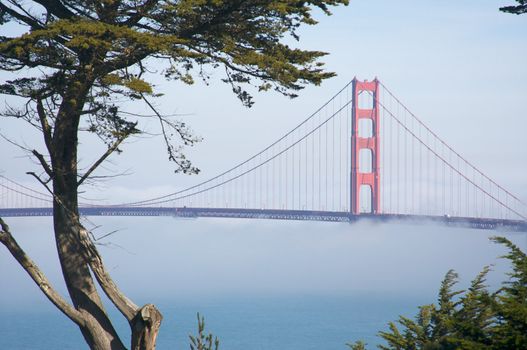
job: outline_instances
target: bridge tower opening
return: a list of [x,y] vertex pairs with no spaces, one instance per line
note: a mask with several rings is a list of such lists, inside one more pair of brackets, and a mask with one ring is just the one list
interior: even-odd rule
[[[361,213],[360,192],[362,186],[367,185],[371,190],[371,206],[368,206],[372,214],[381,214],[380,183],[380,139],[379,86],[379,81],[376,79],[370,82],[366,81],[360,81],[355,78],[352,83],[352,92],[353,96],[352,107],[351,152],[351,214],[358,215]],[[371,161],[371,166],[366,167],[372,172],[361,172],[361,154],[368,153],[360,150],[370,150],[371,154],[368,161]],[[360,125],[366,124],[360,120],[367,120],[367,124],[371,125],[371,130],[366,132],[362,131]]]

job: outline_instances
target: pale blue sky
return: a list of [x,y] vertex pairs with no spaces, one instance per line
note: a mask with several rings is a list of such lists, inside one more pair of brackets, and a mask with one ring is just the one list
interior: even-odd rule
[[[348,7],[336,8],[332,17],[320,16],[320,25],[304,28],[299,47],[321,50],[331,53],[324,59],[329,69],[339,75],[317,87],[307,87],[298,99],[290,100],[274,93],[256,95],[256,105],[250,109],[242,107],[227,85],[217,82],[224,72],[220,70],[214,73],[217,78],[208,88],[199,82],[191,87],[157,78],[160,89],[166,96],[156,102],[164,112],[190,114],[184,118],[204,141],[188,153],[191,158],[203,171],[199,177],[173,176],[160,138],[130,142],[122,156],[113,156],[110,169],[116,171],[130,170],[133,175],[121,178],[106,184],[115,190],[123,185],[123,192],[140,187],[150,193],[167,191],[206,179],[257,152],[301,121],[352,78],[371,79],[376,76],[387,86],[439,135],[470,160],[498,181],[526,200],[527,194],[526,178],[527,140],[522,133],[527,127],[527,67],[524,62],[527,55],[527,17],[504,14],[496,10],[508,1],[373,1],[352,1]],[[15,158],[21,153],[2,141],[2,145],[12,151],[1,154],[4,173],[17,180],[27,179],[28,160]],[[15,139],[34,144],[39,137],[9,122],[3,122],[1,130]],[[92,143],[84,140],[80,152],[91,149],[81,157],[81,164],[88,164],[97,154]]]
[[[332,54],[325,59],[328,68],[339,75],[317,87],[307,87],[295,101],[273,94],[258,95],[253,109],[243,108],[227,86],[214,82],[208,88],[199,83],[190,87],[157,79],[165,95],[158,103],[166,113],[190,113],[185,119],[205,141],[188,153],[203,172],[199,176],[189,177],[173,174],[160,139],[139,140],[126,144],[123,155],[113,157],[108,169],[116,172],[129,170],[131,175],[106,182],[97,189],[97,195],[134,196],[163,194],[210,177],[253,154],[297,124],[354,76],[364,79],[379,78],[420,117],[457,150],[504,186],[527,201],[527,64],[527,16],[516,16],[500,13],[497,8],[512,1],[413,1],[353,0],[348,8],[336,8],[332,17],[321,17],[319,26],[303,29],[300,47],[327,51]],[[351,290],[411,291],[436,290],[443,275],[450,267],[459,270],[466,282],[486,264],[494,263],[502,250],[487,242],[488,232],[416,226],[352,226],[341,224],[200,220],[93,218],[94,223],[104,224],[101,233],[123,228],[111,240],[124,248],[100,247],[115,277],[131,294],[141,297],[150,294],[181,295],[199,292],[244,293],[346,293]],[[11,219],[10,223],[15,234],[56,283],[61,283],[51,239],[49,219]],[[11,280],[9,293],[23,303],[40,302],[43,298],[5,250],[0,249],[0,280]],[[30,183],[24,172],[37,168],[16,149],[0,140],[0,172],[13,179]],[[0,131],[31,145],[41,141],[34,134],[10,121],[0,124]],[[133,273],[138,269],[145,272],[145,277],[161,287],[156,291],[147,291],[137,287]],[[88,139],[81,145],[82,161],[93,160],[96,147]],[[525,235],[510,235],[512,239],[525,246]],[[1,73],[0,80],[8,78]]]

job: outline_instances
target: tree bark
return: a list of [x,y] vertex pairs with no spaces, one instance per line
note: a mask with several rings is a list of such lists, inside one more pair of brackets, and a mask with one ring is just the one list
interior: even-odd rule
[[87,231],[81,224],[78,208],[78,185],[83,182],[78,179],[77,159],[78,129],[81,113],[90,84],[89,79],[84,77],[71,83],[57,116],[50,145],[51,167],[53,178],[54,209],[53,214],[56,245],[63,274],[73,304],[86,321],[78,326],[91,350],[120,350],[126,349],[116,332],[105,310],[92,277],[92,271],[105,293],[128,321],[132,330],[131,344],[133,350],[154,350],[162,318],[161,314],[154,305],[148,304],[140,309],[120,291],[107,272],[100,256]]
[[87,319],[86,325],[79,326],[82,333],[88,345],[94,350],[121,350],[126,348],[118,336],[106,312],[98,294],[79,240],[82,227],[79,219],[77,189],[77,161],[78,129],[80,116],[89,88],[89,78],[80,75],[80,79],[73,80],[67,88],[62,105],[58,113],[53,134],[50,153],[53,173],[53,189],[54,195],[53,214],[56,245],[64,279],[73,304]]
[[105,310],[97,291],[87,263],[84,257],[81,246],[78,240],[81,224],[76,220],[71,218],[71,214],[64,208],[56,203],[55,208],[54,220],[56,243],[60,262],[65,282],[72,301],[75,308],[81,312],[87,320],[86,324],[79,327],[88,345],[94,350],[121,350],[126,348],[119,338]]
[[158,309],[152,304],[147,304],[139,310],[139,311],[131,322],[132,334],[131,340],[132,344],[131,350],[155,350],[157,337],[162,319],[162,316]]

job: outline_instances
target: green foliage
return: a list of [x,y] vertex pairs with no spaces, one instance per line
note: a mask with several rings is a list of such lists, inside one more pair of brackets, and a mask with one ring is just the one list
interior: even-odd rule
[[500,10],[501,11],[508,13],[516,14],[518,15],[522,14],[527,13],[527,0],[516,0],[516,2],[520,5],[513,6],[509,6],[501,7]]
[[213,337],[211,333],[205,335],[205,326],[204,317],[197,313],[198,325],[198,334],[195,336],[189,335],[190,343],[190,350],[218,350],[219,346],[219,341],[217,337]]
[[[390,322],[388,331],[379,331],[379,336],[385,340],[386,345],[378,345],[381,350],[442,350],[459,349],[472,350],[527,349],[527,256],[519,248],[503,237],[495,237],[491,240],[507,247],[510,252],[503,257],[511,262],[513,272],[509,273],[509,278],[496,293],[490,293],[485,285],[486,277],[490,270],[487,266],[478,274],[466,291],[453,289],[458,281],[458,275],[452,270],[447,272],[439,290],[438,304],[420,306],[418,315],[413,320],[401,315],[397,323]],[[365,344],[361,342],[346,344],[354,350],[365,350]]]
[[345,344],[353,350],[365,350],[367,344],[362,341],[356,341],[355,343],[351,343]]
[[509,274],[510,280],[503,283],[503,287],[496,293],[493,308],[496,313],[496,325],[493,330],[493,335],[495,339],[496,349],[527,349],[527,255],[512,243],[503,237],[494,237],[492,241],[505,245],[509,250],[508,254],[503,257],[509,260],[512,265],[512,270]]
[[[149,81],[155,66],[155,72],[190,85],[197,79],[209,81],[215,68],[221,68],[226,73],[221,80],[230,85],[231,89],[247,107],[254,103],[250,90],[259,91],[273,90],[293,98],[306,84],[318,84],[335,74],[323,71],[323,64],[318,60],[327,53],[294,48],[282,42],[288,35],[298,40],[297,30],[302,25],[313,25],[317,23],[311,14],[315,8],[330,15],[329,7],[348,4],[348,0],[317,0],[313,1],[279,0],[178,0],[46,1],[23,1],[0,0],[0,23],[15,22],[27,28],[26,33],[14,37],[0,36],[0,69],[15,72],[12,79],[0,85],[0,94],[14,95],[26,99],[28,107],[18,111],[8,110],[4,115],[22,117],[39,128],[46,117],[52,130],[61,112],[80,120],[80,129],[97,134],[110,146],[144,130],[138,120],[126,107],[127,100],[144,100],[155,115],[149,116],[159,120],[160,131],[165,137],[169,159],[175,162],[179,171],[193,173],[198,172],[184,156],[178,143],[191,146],[201,139],[192,136],[191,130],[179,122],[166,118],[147,100],[161,95]],[[130,134],[124,134],[119,130],[109,132],[108,127],[116,116],[135,126]],[[38,102],[42,104],[41,113],[36,113]],[[84,127],[85,119],[89,125]]]

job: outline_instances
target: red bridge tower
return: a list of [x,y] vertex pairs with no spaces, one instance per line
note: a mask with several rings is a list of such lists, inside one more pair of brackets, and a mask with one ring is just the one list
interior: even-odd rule
[[[376,79],[370,82],[366,81],[362,82],[355,78],[352,83],[353,95],[352,108],[351,153],[351,213],[357,215],[361,213],[360,193],[362,186],[368,186],[371,190],[371,214],[381,214],[380,189],[380,139],[379,86],[379,81]],[[367,149],[371,151],[371,172],[361,172],[360,166],[361,162],[359,158],[363,149]],[[359,121],[362,119],[371,120],[371,131],[365,135],[361,135],[358,131],[369,128],[359,128]],[[359,104],[359,98],[364,93],[362,100],[373,101],[367,106],[363,106]]]

